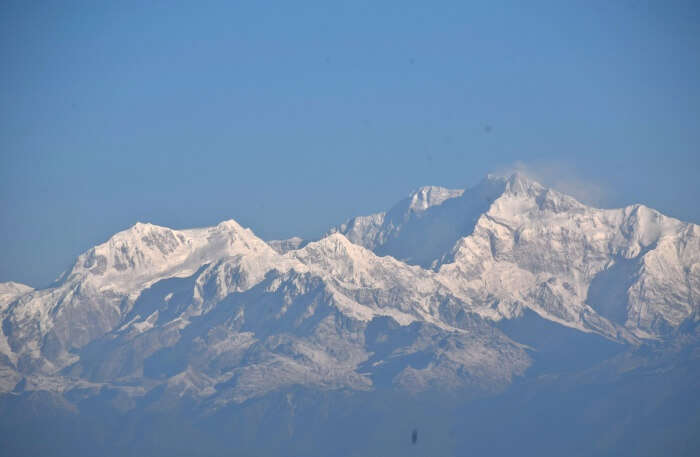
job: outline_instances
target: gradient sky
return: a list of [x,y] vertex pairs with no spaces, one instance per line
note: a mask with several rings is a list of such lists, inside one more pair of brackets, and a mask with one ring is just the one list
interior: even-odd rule
[[698,2],[406,2],[289,2],[84,2],[3,2],[0,16],[0,281],[13,280],[36,286],[47,285],[83,251],[140,220],[177,228],[211,225],[232,217],[266,239],[298,236],[313,237],[350,216],[384,210],[419,185],[472,186],[488,172],[519,168],[588,202],[608,207],[640,202],[682,219],[700,223],[700,7]]

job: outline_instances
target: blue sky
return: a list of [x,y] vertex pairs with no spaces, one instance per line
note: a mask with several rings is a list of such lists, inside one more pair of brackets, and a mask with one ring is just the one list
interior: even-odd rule
[[420,185],[471,186],[488,172],[520,168],[585,200],[609,207],[641,202],[681,219],[700,222],[700,12],[697,2],[478,2],[356,2],[338,2],[168,2],[2,3],[0,16],[0,281],[15,280],[41,287],[57,276],[78,254],[139,220],[177,228],[210,225],[232,217],[264,238],[315,236],[347,217],[385,209]]

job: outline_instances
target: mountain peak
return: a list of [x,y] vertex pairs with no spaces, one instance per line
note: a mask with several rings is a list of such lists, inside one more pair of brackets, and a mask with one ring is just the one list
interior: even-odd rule
[[452,189],[436,186],[423,186],[410,193],[408,199],[408,210],[410,211],[417,212],[424,211],[430,207],[442,204],[446,200],[460,196],[464,193],[464,189]]
[[247,230],[238,223],[238,222],[233,219],[229,219],[222,221],[216,225],[216,228],[226,231],[244,231]]
[[526,194],[539,193],[547,189],[543,185],[519,171],[516,171],[507,176],[494,174],[488,174],[482,183],[478,187],[486,185],[503,185],[503,193],[520,194],[528,193]]
[[150,234],[155,233],[173,231],[169,228],[146,222],[137,222],[126,229],[116,233],[109,238],[106,243],[116,243],[133,242],[147,236]]
[[8,303],[12,301],[16,298],[20,296],[30,292],[34,290],[33,288],[27,285],[19,283],[12,281],[0,283],[0,305]]
[[118,288],[127,288],[134,284],[147,283],[164,275],[178,275],[189,274],[205,263],[242,253],[257,252],[272,250],[266,243],[254,235],[250,229],[244,228],[231,218],[212,227],[181,230],[176,230],[148,223],[138,222],[126,230],[117,233],[105,242],[90,249],[79,257],[70,273],[65,277],[90,278],[93,283]]
[[131,229],[138,230],[147,230],[153,227],[157,226],[149,222],[145,222],[137,221],[131,228]]
[[339,249],[346,251],[349,249],[360,249],[360,246],[351,242],[346,236],[339,232],[335,232],[330,234],[319,240],[313,243],[310,243],[306,246],[310,247],[331,248],[336,251]]
[[[488,177],[466,191],[428,186],[417,189],[387,212],[358,218],[320,240],[306,244],[301,238],[265,242],[231,218],[209,227],[176,230],[140,221],[80,256],[66,279],[51,288],[36,291],[16,283],[0,283],[0,392],[24,399],[26,393],[45,389],[81,406],[84,400],[113,402],[100,386],[108,387],[119,395],[120,416],[127,409],[162,408],[170,414],[172,402],[184,401],[185,411],[237,413],[239,405],[271,405],[273,414],[280,400],[306,414],[306,390],[349,392],[376,389],[383,398],[383,390],[453,392],[460,396],[507,386],[521,376],[527,382],[544,379],[550,391],[550,379],[590,379],[591,370],[577,374],[570,362],[600,367],[605,376],[618,369],[597,355],[599,342],[643,344],[648,338],[656,348],[667,341],[680,349],[688,341],[700,315],[700,226],[682,223],[641,205],[609,210],[590,208],[521,174]],[[614,359],[649,370],[637,349],[634,356]],[[252,400],[274,394],[273,404]]]
[[359,245],[352,242],[342,234],[337,232],[328,235],[317,241],[309,243],[299,250],[290,252],[295,257],[304,263],[308,263],[311,258],[316,262],[320,262],[325,265],[329,265],[336,262],[346,263],[363,262],[369,257],[374,257],[375,253]]

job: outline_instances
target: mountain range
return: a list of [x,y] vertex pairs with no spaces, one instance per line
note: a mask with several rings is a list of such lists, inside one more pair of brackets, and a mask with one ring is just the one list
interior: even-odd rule
[[[231,446],[251,455],[427,455],[466,455],[470,449],[510,456],[515,448],[461,439],[455,431],[480,430],[479,437],[496,436],[496,429],[522,430],[526,412],[551,404],[570,405],[596,396],[614,403],[624,397],[630,413],[606,428],[610,441],[580,447],[582,455],[626,455],[619,446],[653,424],[659,408],[680,392],[695,392],[700,381],[700,225],[679,221],[640,204],[617,209],[596,209],[516,173],[507,177],[490,176],[469,189],[419,188],[386,212],[351,218],[316,240],[291,239],[264,241],[232,219],[212,227],[178,230],[140,222],[84,253],[50,287],[38,290],[15,283],[0,283],[0,436],[12,441],[6,452],[88,454],[97,448],[81,445],[86,421],[95,424],[100,454],[192,454],[192,442],[210,443],[197,449],[205,455],[230,455]],[[377,420],[409,429],[404,416],[411,415],[429,431],[414,445],[395,444],[391,426],[365,427]],[[196,437],[174,449],[164,445],[168,417],[187,417],[188,430],[176,427],[180,436]],[[49,449],[27,438],[40,428],[58,422],[70,425]],[[680,426],[682,447],[674,455],[693,455],[700,447],[699,439],[685,436]],[[544,456],[565,451],[551,438],[549,447],[529,441],[528,448]],[[681,421],[689,435],[700,420],[699,409],[692,406]],[[351,444],[338,430],[364,432],[365,445]],[[632,383],[638,391],[625,397],[620,383]],[[547,426],[565,436],[571,430],[559,423]],[[628,455],[644,455],[626,443]],[[608,421],[597,411],[595,425]],[[639,402],[656,405],[640,412]],[[493,420],[483,411],[500,411]],[[316,424],[320,417],[333,427]],[[592,425],[589,434],[603,433]],[[548,430],[537,426],[532,435]],[[657,386],[673,385],[670,392]]]

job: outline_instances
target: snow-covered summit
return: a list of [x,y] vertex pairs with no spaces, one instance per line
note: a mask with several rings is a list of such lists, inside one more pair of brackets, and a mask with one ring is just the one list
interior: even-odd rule
[[451,189],[435,186],[425,186],[419,188],[411,193],[404,203],[407,203],[407,211],[416,212],[422,212],[433,206],[442,204],[445,201],[449,199],[461,196],[464,191],[460,189]]
[[523,192],[529,188],[532,193],[542,187],[519,174],[510,177],[488,176],[476,186],[466,190],[445,188],[430,186],[420,188],[385,212],[351,218],[346,222],[330,229],[329,233],[341,232],[351,241],[372,250],[381,255],[390,255],[400,260],[425,267],[431,267],[454,246],[458,239],[469,234],[478,216],[487,210],[493,201],[507,193]]
[[534,195],[544,190],[546,188],[538,182],[530,178],[521,172],[516,171],[510,175],[501,177],[491,174],[487,175],[487,180],[496,181],[503,181],[504,185],[504,192],[516,194],[525,194]]
[[[504,177],[489,175],[476,186],[419,214],[408,214],[405,218],[382,219],[372,216],[354,219],[335,230],[349,235],[348,239],[366,247],[381,255],[389,255],[406,262],[435,269],[460,297],[469,297],[474,309],[494,319],[517,316],[527,307],[547,318],[582,330],[599,332],[614,338],[629,332],[643,339],[677,326],[700,306],[692,297],[698,297],[698,226],[681,222],[642,205],[606,210],[586,206],[570,196],[544,186],[520,173]],[[613,303],[599,291],[615,275],[621,287]],[[667,293],[675,288],[679,294]]]
[[176,230],[147,223],[137,223],[130,228],[116,234],[103,244],[98,245],[79,256],[70,273],[66,276],[66,280],[85,280],[100,288],[109,288],[116,291],[132,291],[137,284],[147,284],[161,277],[189,275],[205,264],[229,257],[272,249],[248,229],[243,228],[234,220],[226,220],[213,227],[183,230]]
[[[640,204],[618,209],[594,209],[519,174],[503,177],[489,176],[470,189],[458,190],[430,186],[417,189],[386,212],[349,220],[321,239],[309,243],[299,238],[266,242],[232,219],[211,227],[178,230],[140,222],[83,253],[59,283],[40,291],[12,283],[0,283],[0,390],[9,391],[24,377],[23,388],[67,390],[101,385],[137,396],[156,386],[175,396],[190,395],[214,405],[244,401],[285,386],[300,385],[322,388],[368,389],[381,382],[414,391],[437,386],[450,389],[470,385],[501,385],[525,370],[530,362],[523,346],[502,334],[500,323],[515,322],[530,311],[550,322],[626,344],[670,338],[683,323],[700,315],[700,226],[675,220]],[[406,360],[428,360],[417,368]]]
[[31,287],[17,282],[11,281],[0,283],[0,307],[9,303],[15,299],[20,296],[28,293],[35,289]]

